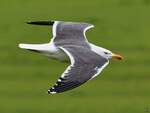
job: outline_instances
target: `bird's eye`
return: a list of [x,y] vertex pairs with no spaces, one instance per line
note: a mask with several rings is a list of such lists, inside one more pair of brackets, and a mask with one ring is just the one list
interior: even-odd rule
[[110,54],[108,52],[104,52],[106,54]]

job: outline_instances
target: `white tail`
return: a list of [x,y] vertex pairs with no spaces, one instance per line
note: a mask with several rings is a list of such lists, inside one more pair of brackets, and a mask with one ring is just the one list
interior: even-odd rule
[[23,49],[33,50],[44,51],[48,50],[50,46],[50,44],[19,44],[19,47]]

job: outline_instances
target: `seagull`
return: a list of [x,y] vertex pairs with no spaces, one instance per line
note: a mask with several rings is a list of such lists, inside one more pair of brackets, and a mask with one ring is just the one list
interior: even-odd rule
[[29,50],[35,52],[39,53],[42,55],[49,57],[53,59],[56,59],[60,61],[69,62],[71,63],[57,81],[55,85],[47,91],[48,94],[52,94],[64,92],[75,88],[81,85],[97,76],[109,63],[109,59],[111,58],[115,58],[121,60],[123,59],[123,57],[119,55],[115,54],[108,50],[104,48],[100,47],[88,42],[85,33],[87,30],[94,27],[92,24],[77,22],[54,21],[53,21],[36,21],[32,22],[27,22],[27,24],[40,25],[50,26],[51,24],[53,27],[53,37],[49,43],[43,44],[19,44],[20,48]]

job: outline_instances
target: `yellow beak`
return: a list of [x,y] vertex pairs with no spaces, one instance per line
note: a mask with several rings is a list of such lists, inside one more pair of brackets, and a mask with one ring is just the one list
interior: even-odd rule
[[119,60],[122,60],[124,58],[122,56],[115,54],[115,55],[111,57]]

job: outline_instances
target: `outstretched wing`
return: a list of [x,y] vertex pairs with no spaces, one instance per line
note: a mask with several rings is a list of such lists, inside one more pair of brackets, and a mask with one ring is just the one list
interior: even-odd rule
[[77,45],[86,47],[90,48],[87,40],[85,34],[86,31],[91,28],[94,27],[92,24],[76,22],[72,22],[56,21],[35,21],[33,22],[27,22],[27,24],[40,25],[53,25],[53,37],[51,41],[57,46],[72,45]]
[[71,63],[71,64],[62,75],[58,80],[54,86],[49,90],[48,91],[49,94],[60,93],[65,91],[70,90],[77,87],[81,85],[87,81],[93,78],[101,72],[104,67],[108,64],[108,60],[100,56],[94,52],[89,49],[88,49],[81,47],[65,46],[60,48],[69,56]]
[[88,42],[85,35],[86,30],[90,29],[90,28],[94,27],[93,25],[85,23],[71,22],[65,22],[59,21],[55,21],[54,25],[53,26],[53,42],[54,42],[56,46],[72,45],[78,45],[89,46],[88,43]]

